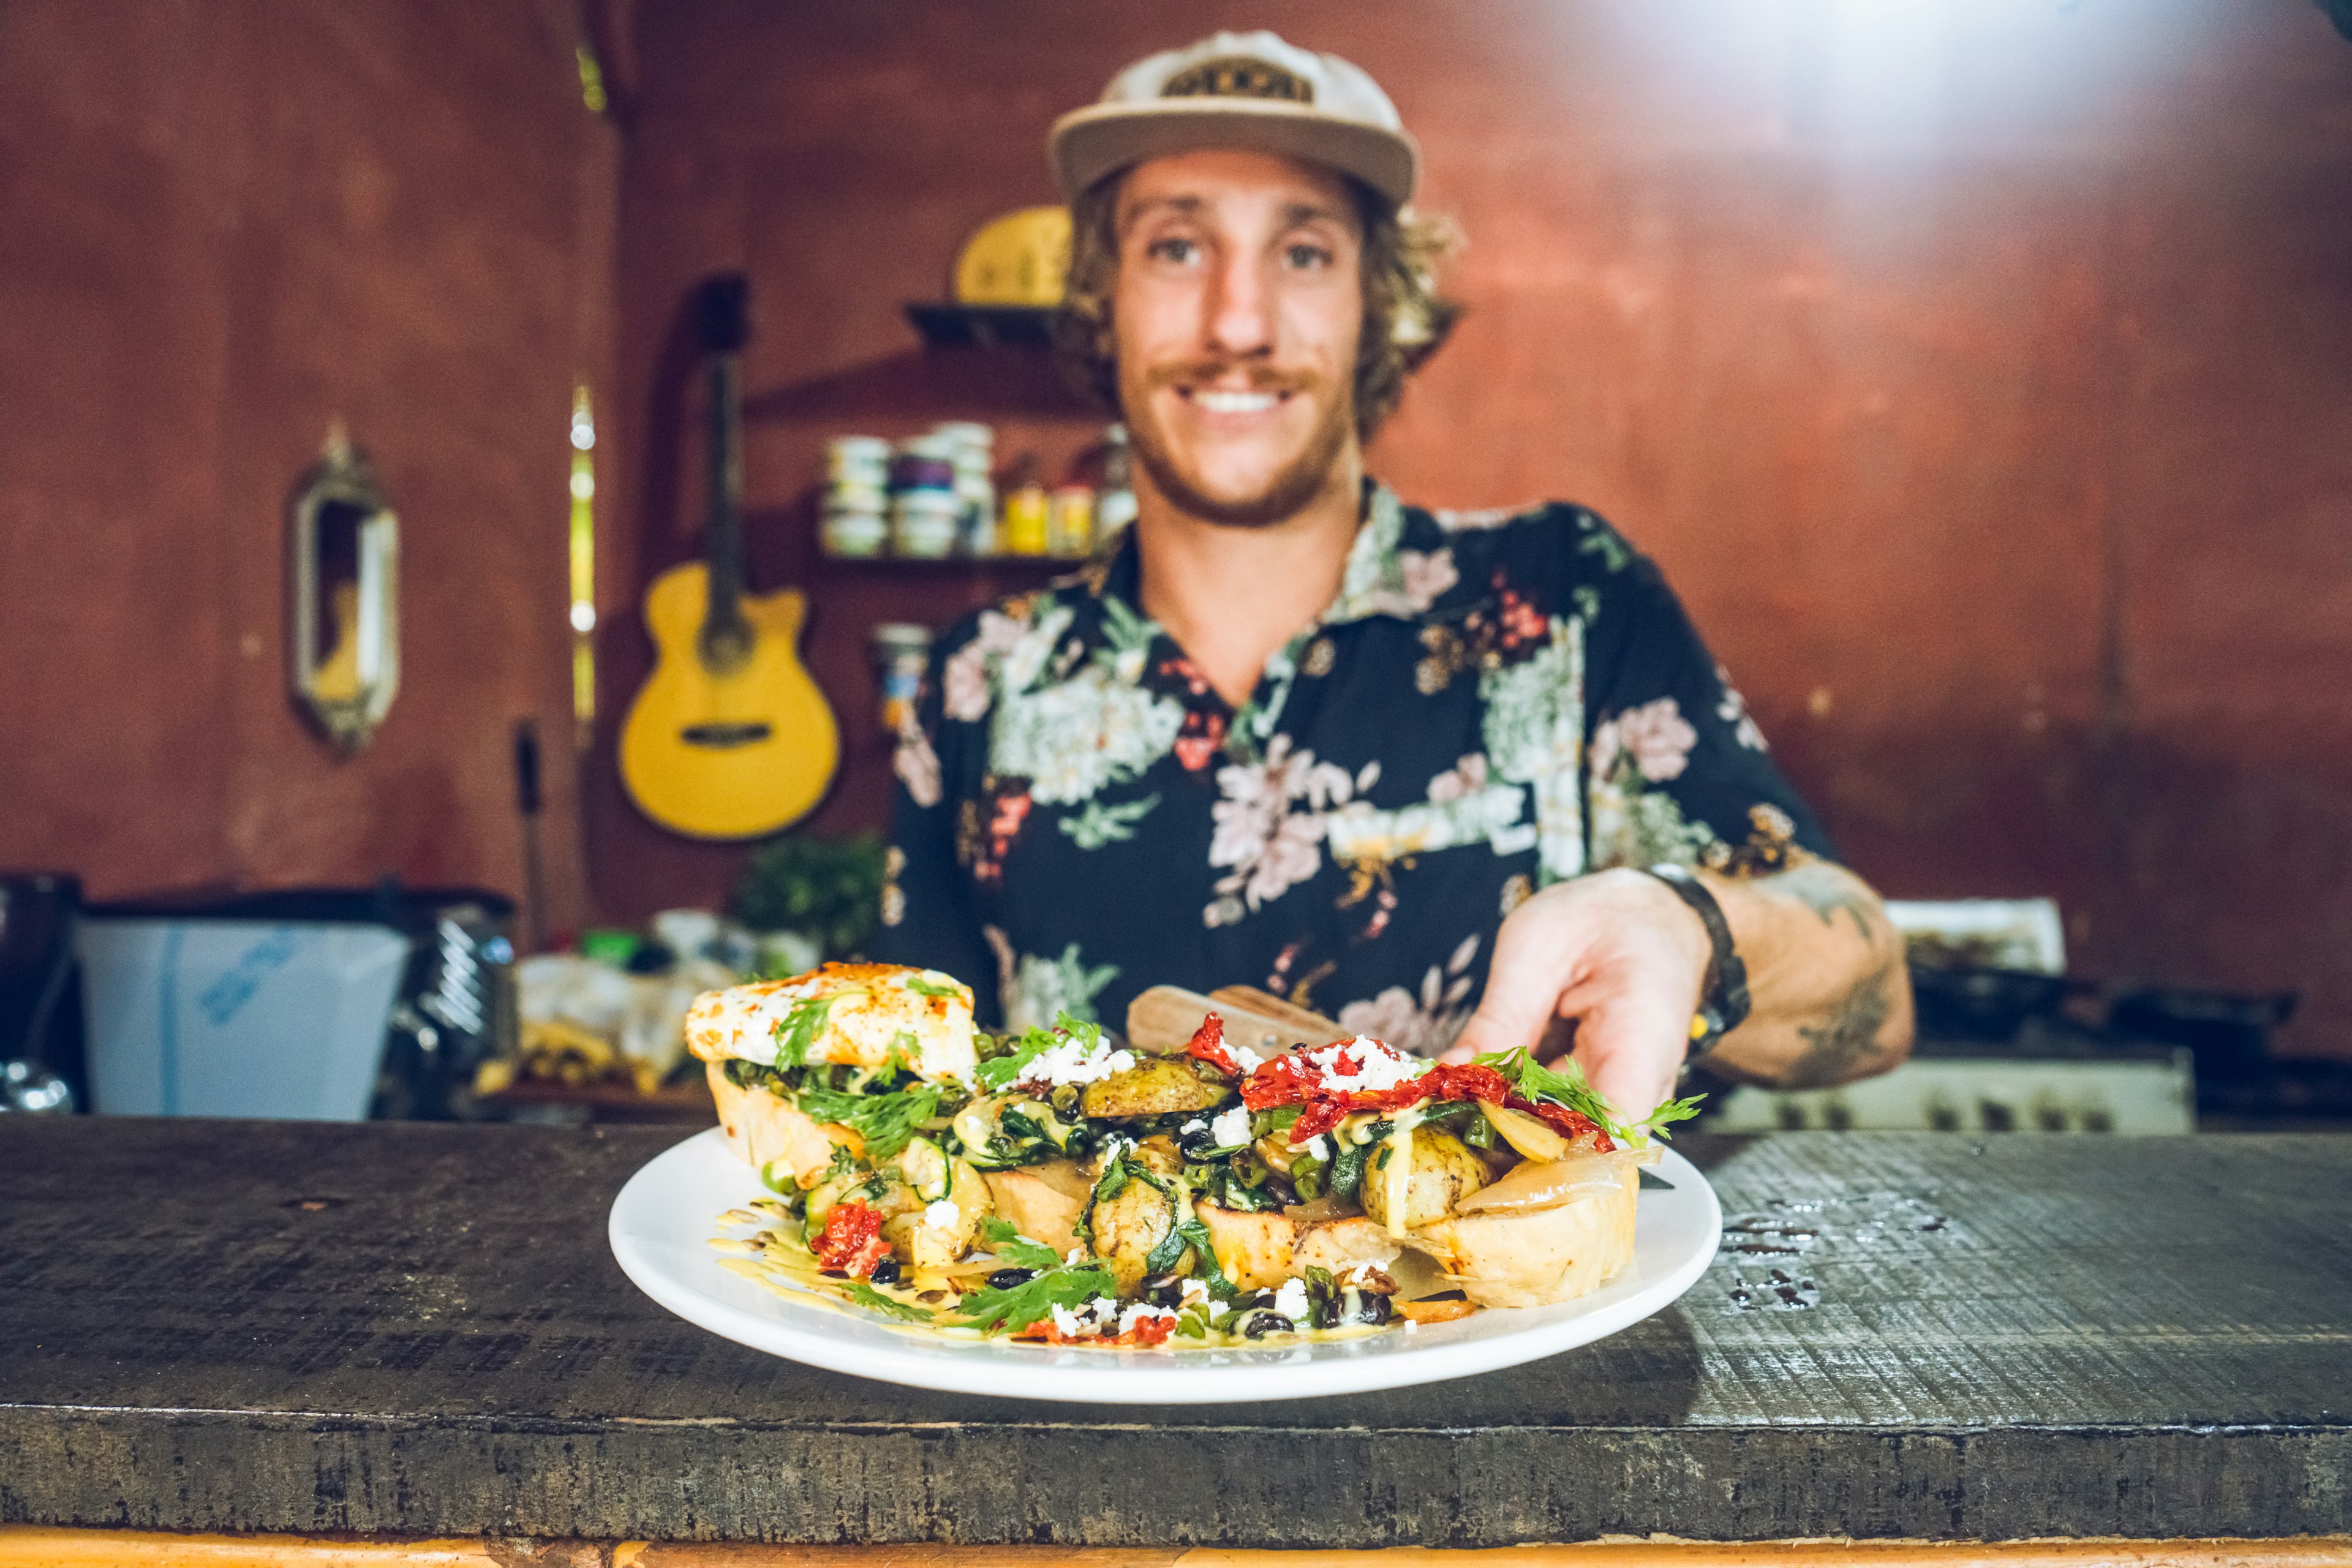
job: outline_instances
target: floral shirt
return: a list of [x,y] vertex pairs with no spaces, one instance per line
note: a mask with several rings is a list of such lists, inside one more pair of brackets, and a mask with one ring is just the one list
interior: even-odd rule
[[944,637],[896,756],[897,818],[875,957],[943,969],[975,984],[982,1015],[1021,1028],[1065,1011],[1119,1027],[1129,999],[1149,985],[1258,985],[1402,1047],[1432,1055],[1449,1044],[1475,1007],[1500,921],[1536,888],[1598,868],[1671,861],[1724,866],[1799,847],[1829,854],[1823,832],[1768,758],[1765,741],[1654,566],[1591,510],[1557,502],[1516,511],[1430,512],[1368,484],[1366,514],[1335,603],[1272,658],[1245,706],[1231,708],[1169,636],[1138,612],[1135,542],[1084,574],[968,617]]

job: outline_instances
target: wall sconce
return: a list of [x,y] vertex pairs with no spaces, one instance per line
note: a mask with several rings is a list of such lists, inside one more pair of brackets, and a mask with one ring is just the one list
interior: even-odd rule
[[397,523],[363,451],[352,446],[339,421],[331,427],[319,462],[301,477],[289,503],[289,678],[291,697],[324,736],[348,755],[366,746],[398,690]]

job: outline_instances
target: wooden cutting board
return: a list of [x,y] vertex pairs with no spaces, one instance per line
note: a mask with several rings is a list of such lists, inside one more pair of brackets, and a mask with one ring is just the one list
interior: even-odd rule
[[1268,1056],[1302,1045],[1322,1045],[1347,1037],[1348,1032],[1332,1020],[1255,987],[1227,986],[1204,995],[1169,984],[1149,988],[1131,1001],[1125,1024],[1129,1046],[1147,1052],[1167,1053],[1182,1049],[1208,1013],[1215,1010],[1223,1020],[1226,1038]]

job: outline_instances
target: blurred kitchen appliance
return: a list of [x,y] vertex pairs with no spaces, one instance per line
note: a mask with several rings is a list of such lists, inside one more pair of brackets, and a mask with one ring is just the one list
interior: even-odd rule
[[92,1108],[102,1114],[182,1114],[351,1121],[369,1117],[444,1119],[469,1114],[471,1072],[480,1058],[506,1051],[513,1042],[511,900],[476,889],[407,889],[392,883],[374,890],[294,889],[243,895],[165,898],[92,906],[80,928]]
[[1888,1074],[1830,1088],[1784,1091],[1727,1086],[1706,1125],[1709,1131],[1885,1130],[2174,1134],[2196,1130],[2198,1058],[2177,1038],[2134,1029],[2126,1016],[2098,1028],[2065,1014],[2068,1000],[2095,996],[2099,986],[2066,976],[2063,923],[2054,900],[1889,901],[1889,919],[1906,935],[1918,1035],[1912,1058]]
[[71,1090],[56,1070],[51,1037],[74,959],[74,934],[81,900],[78,879],[62,873],[0,873],[0,1112],[70,1111],[75,1108]]

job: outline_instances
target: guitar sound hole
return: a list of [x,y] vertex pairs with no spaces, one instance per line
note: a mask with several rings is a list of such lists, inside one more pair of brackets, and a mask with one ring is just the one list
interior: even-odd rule
[[771,724],[756,722],[713,722],[687,726],[681,731],[681,737],[688,744],[713,749],[727,749],[754,743],[768,739],[772,732]]

